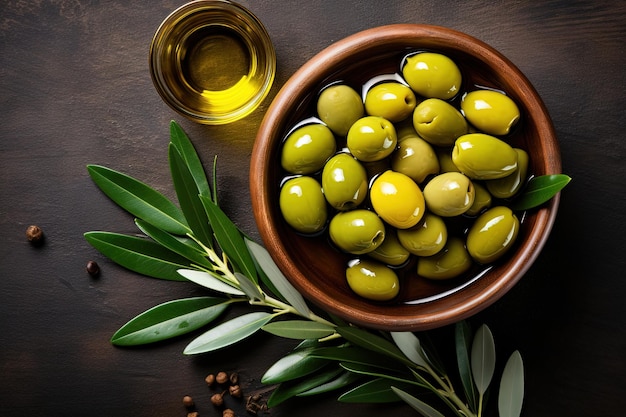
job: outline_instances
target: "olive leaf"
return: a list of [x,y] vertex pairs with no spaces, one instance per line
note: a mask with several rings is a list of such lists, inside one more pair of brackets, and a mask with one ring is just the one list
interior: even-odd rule
[[412,408],[420,413],[423,417],[445,417],[444,415],[429,405],[396,386],[390,387],[396,395],[405,402]]
[[254,312],[242,315],[228,321],[224,322],[201,335],[188,344],[183,351],[184,354],[189,355],[210,352],[231,345],[244,339],[250,336],[259,330],[275,316],[266,312]]
[[177,147],[172,143],[170,143],[169,150],[169,157],[170,171],[174,186],[181,209],[194,236],[206,246],[211,247],[213,235],[208,217],[199,196],[201,192],[197,186],[196,180],[186,164]]
[[471,354],[471,365],[473,378],[477,389],[480,395],[484,395],[492,379],[495,369],[495,346],[492,333],[488,327],[483,324],[475,333],[472,345]]
[[255,301],[255,302],[263,300],[263,296],[259,287],[244,275],[238,272],[234,272],[234,276],[237,280],[242,291],[243,291],[250,301]]
[[455,326],[455,342],[457,362],[461,383],[462,384],[469,407],[473,410],[477,410],[476,388],[473,382],[469,353],[470,345],[472,340],[470,328],[466,321],[460,321]]
[[425,358],[418,338],[411,332],[390,332],[391,336],[398,347],[406,357],[416,364],[423,367],[427,367],[428,364]]
[[400,400],[399,396],[393,391],[393,385],[400,386],[408,390],[415,388],[412,385],[396,381],[392,384],[387,378],[377,378],[366,382],[350,390],[339,396],[338,401],[345,403],[367,403],[371,404],[399,402]]
[[349,346],[339,346],[321,347],[312,351],[310,355],[313,357],[332,360],[344,363],[353,363],[366,365],[389,371],[396,372],[402,371],[406,369],[404,364],[389,360],[388,356],[357,346],[347,345]]
[[331,381],[339,375],[342,371],[342,369],[330,367],[332,368],[325,369],[301,379],[295,380],[280,384],[271,394],[267,401],[267,407],[275,407],[288,399]]
[[537,207],[551,199],[571,181],[570,177],[564,174],[556,174],[552,175],[544,175],[531,178],[525,188],[524,193],[514,200],[510,206],[512,210],[522,211]]
[[270,254],[264,247],[249,239],[245,239],[245,243],[259,265],[273,285],[276,291],[290,304],[300,313],[304,316],[308,316],[310,311],[303,297],[292,285],[283,274],[273,260]]
[[284,321],[273,322],[266,325],[261,329],[267,332],[281,337],[297,339],[319,339],[330,335],[335,332],[334,327],[321,323],[311,321],[299,320],[288,320]]
[[92,231],[84,234],[85,239],[95,248],[114,262],[132,271],[155,278],[176,281],[186,280],[177,273],[178,269],[189,267],[189,260],[173,252],[159,244],[149,239],[116,233]]
[[196,297],[171,301],[158,305],[140,314],[121,327],[111,338],[111,343],[118,346],[128,346],[148,344],[182,335],[195,330],[209,323],[219,316],[231,302],[227,299],[212,297]]
[[199,285],[221,293],[238,296],[245,296],[244,292],[221,279],[218,274],[212,274],[208,272],[188,269],[180,269],[176,271],[183,277]]
[[200,200],[204,206],[210,222],[212,225],[216,240],[224,253],[226,253],[229,259],[234,266],[238,268],[241,273],[250,279],[256,284],[257,282],[257,276],[255,263],[245,243],[241,232],[222,210],[222,209],[209,198],[201,195]]
[[519,351],[515,351],[509,358],[505,366],[501,380],[498,401],[499,417],[520,417],[524,394],[524,377],[523,362]]
[[89,174],[94,182],[107,196],[121,207],[133,215],[150,223],[157,227],[174,234],[183,235],[191,231],[181,210],[162,194],[142,182],[127,175],[99,165],[87,165]]
[[337,327],[336,331],[347,340],[357,345],[397,360],[403,363],[411,365],[411,361],[405,357],[403,353],[392,343],[386,339],[359,328],[353,327],[345,327],[341,326]]
[[340,389],[352,384],[363,378],[359,375],[346,371],[340,373],[337,377],[308,390],[303,392],[298,393],[297,396],[301,397],[317,395]]
[[387,380],[410,384],[416,386],[425,387],[425,385],[414,379],[413,380],[412,373],[407,370],[404,372],[391,373],[388,371],[384,372],[380,368],[364,364],[349,362],[341,362],[341,367],[346,370],[358,374],[387,379]]
[[189,239],[184,240],[179,237],[162,230],[140,219],[135,219],[135,222],[138,228],[149,237],[164,247],[187,259],[191,262],[207,268],[212,268],[212,264],[203,253],[199,251],[199,246],[193,241]]
[[211,196],[211,189],[208,183],[206,175],[202,164],[194,147],[189,138],[179,124],[174,121],[170,121],[170,138],[171,142],[176,148],[183,159],[185,164],[193,178],[200,195]]
[[320,369],[329,363],[328,360],[317,358],[310,355],[316,347],[308,347],[306,348],[296,349],[273,364],[264,374],[261,379],[261,383],[268,384],[281,383],[308,375]]

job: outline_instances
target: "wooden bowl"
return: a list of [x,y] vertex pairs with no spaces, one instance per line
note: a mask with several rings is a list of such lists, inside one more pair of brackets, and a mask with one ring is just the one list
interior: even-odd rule
[[467,318],[484,309],[500,298],[518,282],[538,256],[547,239],[556,216],[559,200],[558,195],[541,208],[525,212],[519,216],[522,223],[515,247],[502,259],[487,268],[473,270],[470,275],[447,281],[430,281],[417,276],[415,268],[405,268],[400,272],[401,292],[392,302],[375,302],[359,297],[347,285],[345,275],[346,266],[351,257],[341,253],[331,246],[326,235],[314,238],[302,236],[289,227],[283,219],[279,207],[279,188],[281,179],[285,176],[280,163],[280,146],[288,130],[301,120],[314,115],[317,95],[322,88],[336,81],[342,81],[357,89],[373,76],[400,72],[399,63],[407,53],[420,50],[439,52],[452,58],[461,69],[464,79],[464,89],[477,85],[503,90],[516,101],[522,114],[518,127],[507,139],[510,143],[527,151],[531,160],[529,171],[534,175],[561,173],[560,152],[552,123],[543,102],[527,78],[505,57],[488,45],[468,35],[446,28],[422,25],[400,24],[375,28],[355,34],[333,44],[316,55],[293,75],[275,97],[261,124],[253,150],[250,172],[250,185],[254,215],[264,244],[281,270],[295,287],[310,301],[326,311],[357,325],[391,331],[416,331],[439,327]]

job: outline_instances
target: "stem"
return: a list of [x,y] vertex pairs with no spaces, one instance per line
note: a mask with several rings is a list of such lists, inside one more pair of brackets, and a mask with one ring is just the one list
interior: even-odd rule
[[[256,284],[263,296],[263,300],[250,300],[250,305],[256,305],[275,308],[281,311],[281,314],[286,313],[290,313],[312,321],[327,325],[336,328],[335,324],[311,312],[307,315],[301,313],[292,306],[266,294],[262,290],[258,284]],[[209,259],[214,265],[215,272],[221,272],[222,276],[226,282],[240,289],[238,281],[229,267],[227,254],[223,252],[221,259],[213,249],[206,246],[192,235],[188,233],[187,235],[198,243],[206,253]]]
[[482,393],[480,393],[479,396],[479,402],[478,407],[477,416],[480,417],[482,416],[483,400],[484,397]]
[[312,312],[307,315],[301,313],[294,308],[294,307],[275,298],[267,295],[263,292],[264,299],[260,301],[255,302],[251,301],[251,304],[274,307],[279,309],[307,319],[315,322],[327,325],[332,327],[336,327],[335,324],[319,316]]
[[[457,395],[452,386],[451,383],[445,383],[446,377],[441,377],[428,365],[423,367],[439,384],[444,391],[437,389],[424,378],[420,376],[429,386],[431,390],[442,398],[445,397],[445,402],[453,409],[458,412],[459,411],[468,417],[480,417],[480,408],[477,416],[473,413]],[[416,371],[415,375],[419,375]],[[482,395],[481,400],[482,402]]]

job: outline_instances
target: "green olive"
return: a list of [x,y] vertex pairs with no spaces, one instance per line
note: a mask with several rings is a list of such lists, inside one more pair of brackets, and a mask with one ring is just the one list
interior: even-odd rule
[[513,173],[503,178],[486,181],[486,185],[489,192],[495,197],[504,199],[512,197],[521,189],[524,184],[528,170],[529,160],[528,154],[523,150],[518,148],[514,148],[517,153],[518,159],[518,167]]
[[490,135],[479,133],[473,133],[464,135],[458,138],[452,151],[452,160],[459,170],[472,179],[483,180],[502,178],[512,174],[517,168],[517,153],[509,144],[497,138]]
[[401,229],[412,227],[420,221],[425,211],[425,203],[423,194],[417,184],[409,177],[404,174],[390,170],[389,169],[374,179],[370,188],[370,199],[373,207],[377,214],[391,226]]
[[475,191],[472,181],[466,176],[461,173],[455,172],[449,172],[440,174],[430,180],[426,185],[423,192],[428,210],[440,216],[447,217],[457,216],[466,212],[473,204],[475,197]]
[[399,292],[399,280],[397,275],[393,270],[386,266],[375,261],[369,260],[356,260],[350,263],[346,271],[346,276],[349,287],[357,294],[364,298],[377,301],[387,301],[396,297]]
[[408,118],[400,122],[393,123],[396,130],[396,133],[398,144],[406,138],[419,137],[419,136],[414,127],[412,121],[412,117],[408,117]]
[[479,216],[469,230],[467,237],[467,248],[472,258],[477,262],[484,264],[492,263],[499,258],[511,248],[518,234],[520,225],[518,219],[511,209],[505,206],[495,206]]
[[329,226],[329,234],[331,239],[337,247],[346,252],[359,255],[373,251],[385,240],[385,229],[384,224],[377,214],[371,211],[363,209],[357,209],[351,211],[341,212],[337,213],[331,220]]
[[320,119],[336,134],[342,137],[346,135],[351,125],[360,118],[364,116],[364,106],[360,95],[352,88],[346,85],[339,84],[330,86],[325,89],[321,92],[317,102],[317,112]]
[[309,124],[296,129],[286,139],[283,145],[281,155],[281,165],[287,172],[295,174],[311,174],[321,170],[325,163],[336,151],[336,142],[332,131],[326,126],[322,124]]
[[398,240],[402,246],[412,254],[420,256],[431,256],[437,253],[443,248],[446,243],[448,236],[447,228],[445,223],[442,218],[431,213],[426,213],[421,223],[409,229],[402,229],[397,231]]
[[368,253],[369,256],[385,264],[393,266],[399,266],[404,264],[409,259],[410,255],[409,251],[399,242],[396,229],[391,228],[386,229],[385,238],[381,245],[380,245],[373,251]]
[[415,109],[413,115],[413,120],[414,128],[421,137],[430,143],[437,146],[452,146],[458,137],[467,133],[468,129],[467,121],[459,111],[452,105],[440,99],[433,98],[422,101]]
[[416,136],[414,137],[408,137],[399,143],[397,150],[392,154],[391,161],[391,166],[394,171],[403,173],[419,184],[423,182],[428,176],[437,174],[439,171],[439,162],[436,154],[432,146],[428,142]]
[[490,208],[492,203],[492,196],[487,189],[487,188],[479,183],[473,182],[474,187],[475,195],[474,201],[471,207],[467,210],[465,214],[469,216],[476,216],[485,210]]
[[472,267],[472,259],[469,254],[462,239],[456,236],[449,238],[445,246],[440,252],[433,256],[427,257],[419,257],[417,265],[417,274],[428,279],[439,280],[451,279],[457,277],[466,272]]
[[451,172],[460,172],[459,168],[456,166],[452,160],[452,153],[451,148],[436,148],[436,152],[440,168],[440,173]]
[[414,92],[407,86],[398,82],[384,82],[373,86],[366,94],[364,104],[366,113],[369,115],[382,117],[392,122],[398,122],[404,120],[412,113],[416,106],[417,100]]
[[365,116],[354,123],[350,128],[347,135],[347,146],[351,153],[359,160],[368,162],[380,160],[390,155],[396,147],[397,139],[395,128],[391,122],[384,118],[377,116]]
[[279,198],[279,205],[283,216],[287,223],[296,230],[302,233],[309,234],[317,233],[324,228],[327,218],[327,209],[321,186],[314,178],[307,176],[302,176],[289,179],[282,185]]
[[420,95],[427,98],[439,98],[447,100],[453,97],[460,91],[462,79],[461,73],[458,67],[453,60],[446,56],[441,54],[428,52],[422,52],[408,57],[402,71],[404,78],[413,90]]
[[475,90],[464,95],[461,101],[461,108],[465,116],[470,123],[484,133],[495,135],[507,135],[520,118],[520,112],[514,101],[506,95],[498,91],[490,90]]
[[322,186],[325,198],[331,206],[338,210],[347,210],[352,209],[362,203],[367,195],[368,184],[367,173],[364,167],[352,155],[345,153],[339,153],[331,158],[325,165],[322,172]]

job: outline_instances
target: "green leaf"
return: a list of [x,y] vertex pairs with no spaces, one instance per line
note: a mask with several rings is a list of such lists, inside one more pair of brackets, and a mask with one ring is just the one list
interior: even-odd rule
[[186,280],[177,273],[178,269],[190,267],[188,260],[149,239],[109,232],[98,232],[94,231],[85,233],[84,237],[92,246],[116,263],[130,270],[150,277],[175,281],[183,281]]
[[307,316],[310,314],[310,310],[301,294],[296,290],[283,274],[273,260],[268,252],[264,247],[249,239],[245,239],[245,243],[252,254],[273,285],[276,291],[293,307],[302,315]]
[[520,417],[524,394],[524,375],[523,362],[519,351],[515,351],[509,358],[504,369],[500,385],[498,403],[499,417]]
[[420,413],[423,417],[445,417],[444,415],[432,407],[398,387],[394,386],[392,389],[395,394],[412,408]]
[[314,357],[342,362],[356,363],[380,368],[389,371],[400,372],[406,369],[406,366],[396,361],[390,361],[387,356],[358,346],[336,346],[331,347],[321,347],[314,350],[310,355]]
[[254,283],[244,275],[238,272],[235,272],[234,275],[238,282],[241,289],[251,301],[260,301],[264,299],[260,289],[257,284]]
[[564,174],[555,174],[553,175],[546,175],[534,177],[529,181],[524,190],[522,195],[515,199],[510,206],[511,209],[521,211],[537,207],[551,199],[571,181],[570,177]]
[[199,285],[221,293],[238,296],[242,296],[246,294],[239,289],[229,284],[220,278],[217,274],[201,271],[186,269],[179,269],[177,272],[185,278]]
[[288,399],[326,383],[332,380],[340,374],[342,370],[338,368],[330,367],[332,368],[321,370],[321,371],[298,380],[281,383],[272,393],[268,399],[267,404],[268,407],[275,407]]
[[148,344],[178,336],[195,330],[209,323],[219,316],[227,307],[230,301],[222,298],[210,297],[197,297],[175,300],[158,305],[140,314],[121,327],[111,338],[112,344],[119,346],[128,346]]
[[317,395],[343,388],[363,378],[359,375],[348,371],[340,373],[336,378],[303,392],[296,395],[301,397]]
[[264,374],[261,379],[261,383],[268,384],[281,383],[287,381],[293,380],[310,374],[320,369],[330,362],[327,360],[321,359],[310,356],[310,354],[315,348],[310,346],[309,348],[299,349],[293,351],[275,362]]
[[145,184],[129,176],[108,168],[96,165],[87,165],[89,174],[98,187],[112,200],[131,214],[150,223],[159,228],[174,234],[184,235],[190,231],[182,211],[162,194]]
[[218,188],[217,181],[217,155],[215,155],[213,162],[212,170],[213,184],[213,202],[217,205],[219,205],[218,200],[218,196],[217,192]]
[[[399,402],[400,400],[399,396],[392,390],[392,382],[388,379],[384,378],[376,378],[354,388],[341,395],[338,399],[338,401],[346,403],[386,403]],[[393,386],[400,386],[408,390],[415,389],[413,385],[395,381],[393,382]]]
[[396,381],[422,387],[426,387],[424,384],[414,379],[414,373],[406,371],[407,372],[395,372],[391,373],[387,371],[382,372],[380,368],[371,365],[358,363],[342,362],[341,365],[343,369],[358,374],[376,377]]
[[287,320],[285,321],[272,322],[263,327],[263,330],[274,335],[287,338],[300,339],[319,339],[330,335],[335,332],[334,327],[320,323],[302,320]]
[[478,391],[480,395],[484,395],[490,383],[494,373],[496,360],[495,351],[495,345],[492,334],[489,328],[483,324],[477,331],[473,340],[471,354],[471,365],[473,377]]
[[211,190],[202,164],[192,143],[180,125],[176,121],[171,121],[170,126],[170,138],[171,142],[176,148],[182,157],[192,176],[200,195],[211,196]]
[[202,253],[197,250],[198,246],[191,240],[184,241],[178,237],[160,229],[140,219],[135,219],[135,222],[139,229],[159,244],[168,249],[187,259],[191,262],[195,264],[209,268],[213,268],[213,265]]
[[189,355],[210,352],[231,345],[252,335],[260,329],[274,317],[272,314],[265,312],[252,312],[232,319],[217,326],[198,337],[188,344],[183,353]]
[[347,340],[354,344],[384,355],[392,358],[408,365],[413,365],[413,363],[405,357],[403,353],[391,342],[379,336],[373,334],[363,329],[352,327],[337,327],[337,332]]
[[200,191],[197,186],[193,176],[186,165],[184,160],[175,145],[170,144],[169,149],[169,159],[171,175],[180,206],[190,228],[194,236],[201,242],[208,247],[212,247],[212,237],[213,235],[207,215],[199,196]]
[[425,358],[418,338],[411,332],[391,332],[391,336],[398,347],[404,354],[406,357],[419,366],[425,367],[429,366]]
[[470,328],[466,321],[460,321],[455,326],[455,340],[457,363],[461,381],[465,394],[467,402],[471,410],[477,411],[477,402],[476,389],[473,380],[469,355],[469,351],[472,339]]
[[235,268],[252,280],[255,284],[258,283],[255,265],[254,261],[244,241],[244,239],[240,231],[237,227],[220,208],[210,198],[203,196],[199,196],[204,206],[212,226],[217,241],[223,252],[225,252]]

